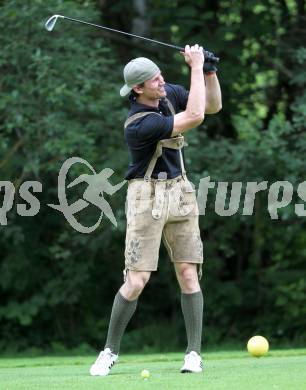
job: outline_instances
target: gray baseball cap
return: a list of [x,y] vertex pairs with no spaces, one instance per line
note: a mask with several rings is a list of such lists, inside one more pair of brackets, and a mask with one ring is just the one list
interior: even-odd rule
[[143,57],[139,57],[132,60],[124,67],[123,75],[124,75],[125,84],[120,90],[120,95],[123,97],[130,93],[133,87],[144,82],[145,81],[150,79],[156,75],[160,70],[156,64],[148,58]]

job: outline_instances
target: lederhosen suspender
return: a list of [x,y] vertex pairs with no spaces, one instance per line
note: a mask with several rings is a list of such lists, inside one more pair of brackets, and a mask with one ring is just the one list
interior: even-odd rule
[[[179,150],[180,156],[180,162],[182,173],[183,178],[186,179],[186,173],[182,153],[181,149],[183,148],[184,144],[184,138],[182,135],[178,135],[178,136],[166,139],[160,140],[157,144],[156,149],[150,161],[145,174],[144,179],[146,181],[150,180],[153,171],[156,164],[157,160],[162,154],[162,148],[164,147]],[[130,124],[137,119],[141,118],[153,113],[159,115],[159,113],[155,112],[141,112],[133,115],[126,120],[124,124],[124,129]],[[175,111],[173,106],[169,99],[165,98],[168,107],[173,115],[175,115]]]

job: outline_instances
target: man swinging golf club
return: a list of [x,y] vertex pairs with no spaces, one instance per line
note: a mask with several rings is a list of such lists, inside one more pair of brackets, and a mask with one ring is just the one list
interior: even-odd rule
[[[131,155],[131,161],[125,177],[128,181],[127,206],[127,223],[125,257],[124,282],[115,296],[105,346],[90,369],[90,375],[101,376],[108,375],[113,364],[117,361],[121,340],[126,327],[136,309],[138,299],[150,277],[151,272],[157,270],[160,243],[162,238],[174,267],[181,292],[181,305],[186,328],[188,344],[181,373],[190,372],[197,373],[202,371],[201,346],[203,307],[203,297],[199,281],[203,259],[203,250],[198,221],[198,211],[195,192],[192,185],[187,179],[182,151],[184,139],[181,134],[203,123],[205,114],[212,114],[221,110],[221,92],[215,69],[205,74],[203,48],[196,44],[191,47],[187,45],[182,53],[191,70],[190,92],[181,86],[166,83],[158,66],[147,58],[139,57],[129,62],[124,69],[125,84],[120,91],[121,96],[129,96],[131,107],[125,126],[125,139]],[[172,205],[177,204],[174,211]]]

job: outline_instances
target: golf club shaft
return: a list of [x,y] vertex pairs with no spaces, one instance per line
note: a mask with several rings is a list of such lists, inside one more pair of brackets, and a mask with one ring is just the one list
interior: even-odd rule
[[[183,51],[186,50],[182,47],[162,42],[137,35],[118,30],[100,25],[99,25],[92,23],[83,21],[65,16],[62,16],[62,18],[69,20],[76,23],[79,23],[87,25],[106,30],[118,33],[136,38],[148,41],[152,43],[154,43],[173,48],[174,49],[185,52]],[[214,57],[213,57],[209,59],[218,62],[220,58]],[[204,56],[205,54],[205,49],[204,51]]]

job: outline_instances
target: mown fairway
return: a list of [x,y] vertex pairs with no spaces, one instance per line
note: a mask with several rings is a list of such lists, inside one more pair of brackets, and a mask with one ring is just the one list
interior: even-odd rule
[[[82,389],[122,389],[126,390],[149,389],[209,389],[213,390],[224,389],[254,389],[258,390],[265,389],[270,390],[283,389],[302,390],[306,389],[306,349],[296,349],[294,350],[282,350],[270,352],[268,356],[259,359],[250,357],[246,352],[213,352],[205,354],[205,370],[203,374],[180,374],[179,370],[182,363],[182,354],[172,353],[167,354],[135,355],[126,355],[120,356],[120,362],[115,365],[108,377],[90,377],[88,373],[89,368],[95,357],[91,356],[81,357],[46,357],[24,358],[0,358],[0,390],[37,389],[71,389],[75,390]],[[148,369],[151,375],[148,380],[142,379],[140,373],[142,369]]]

